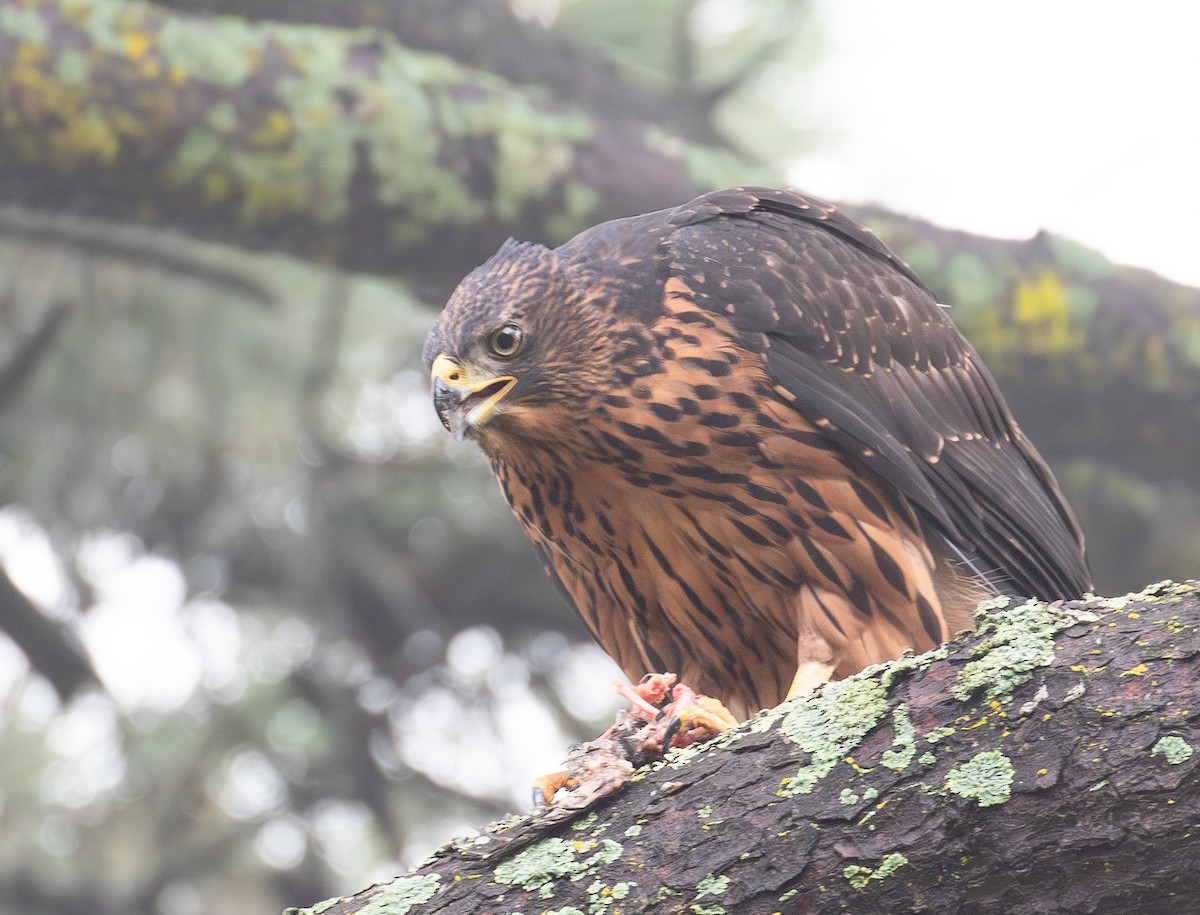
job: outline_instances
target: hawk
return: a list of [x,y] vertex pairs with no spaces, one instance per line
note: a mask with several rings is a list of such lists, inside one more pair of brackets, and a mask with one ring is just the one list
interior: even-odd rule
[[990,373],[924,283],[871,232],[821,200],[789,190],[739,188],[708,193],[682,206],[597,225],[555,249],[511,240],[458,285],[424,345],[436,410],[449,432],[480,445],[511,508],[599,643],[634,682],[645,672],[671,670],[697,690],[722,701],[737,718],[909,650],[926,650],[970,626],[977,601],[1000,593],[1054,599],[1077,597],[1090,587],[1081,532],[1049,469],[1018,427]]

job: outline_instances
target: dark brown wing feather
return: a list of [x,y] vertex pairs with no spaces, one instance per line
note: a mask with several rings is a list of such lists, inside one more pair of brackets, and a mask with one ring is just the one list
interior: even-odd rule
[[641,287],[639,295],[619,297],[631,307],[649,310],[638,318],[651,321],[662,299],[652,291],[673,275],[690,284],[698,298],[733,323],[745,348],[761,353],[767,374],[793,406],[905,495],[925,521],[975,573],[1001,591],[1047,598],[1072,598],[1090,587],[1079,529],[1044,462],[1017,427],[991,375],[918,277],[875,236],[826,203],[789,191],[750,188],[715,192],[677,209],[598,226],[559,249],[559,254],[616,282]]

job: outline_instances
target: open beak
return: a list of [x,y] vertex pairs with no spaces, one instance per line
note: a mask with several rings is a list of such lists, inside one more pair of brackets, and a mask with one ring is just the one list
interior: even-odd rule
[[486,423],[497,405],[518,381],[514,376],[499,376],[480,381],[473,379],[461,365],[443,352],[434,359],[431,372],[432,395],[436,412],[445,428],[460,441],[469,429],[481,426]]

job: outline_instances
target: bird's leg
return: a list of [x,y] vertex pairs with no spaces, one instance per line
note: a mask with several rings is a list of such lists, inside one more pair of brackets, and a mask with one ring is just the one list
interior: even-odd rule
[[786,696],[787,700],[811,693],[819,686],[829,681],[836,667],[833,649],[826,640],[810,629],[803,629],[798,637],[797,646],[797,670]]
[[818,662],[808,661],[800,664],[789,689],[786,698],[788,700],[811,693],[819,686],[830,680],[834,669],[834,665]]

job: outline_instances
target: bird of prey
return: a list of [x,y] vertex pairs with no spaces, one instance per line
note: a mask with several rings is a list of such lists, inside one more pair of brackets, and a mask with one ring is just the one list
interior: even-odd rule
[[598,225],[555,249],[511,241],[459,284],[424,346],[436,409],[448,431],[480,445],[512,510],[600,644],[634,682],[647,671],[672,671],[698,691],[721,700],[738,719],[910,649],[926,650],[970,626],[976,602],[999,593],[1054,599],[1077,597],[1090,587],[1081,532],[1046,465],[1017,426],[989,371],[923,282],[871,232],[821,200],[788,190],[737,188],[705,194],[682,206]]

